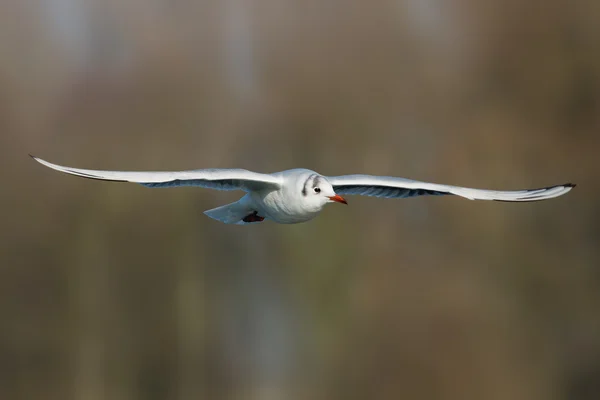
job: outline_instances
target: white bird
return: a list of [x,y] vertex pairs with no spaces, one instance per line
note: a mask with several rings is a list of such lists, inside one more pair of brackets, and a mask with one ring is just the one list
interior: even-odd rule
[[92,179],[138,183],[147,187],[164,187],[193,186],[221,190],[243,190],[247,194],[236,202],[203,212],[212,218],[227,224],[247,224],[261,222],[267,219],[279,223],[296,223],[305,222],[317,216],[326,204],[332,202],[348,204],[341,195],[359,195],[389,198],[404,198],[426,195],[455,195],[474,200],[490,200],[514,202],[524,202],[544,200],[560,196],[570,191],[575,185],[570,183],[536,189],[513,191],[484,190],[422,182],[395,177],[364,175],[350,175],[327,177],[307,169],[295,169],[269,174],[258,173],[242,169],[204,169],[174,172],[151,172],[107,171],[72,168],[53,164],[33,156],[30,156],[40,163],[50,168],[69,174]]

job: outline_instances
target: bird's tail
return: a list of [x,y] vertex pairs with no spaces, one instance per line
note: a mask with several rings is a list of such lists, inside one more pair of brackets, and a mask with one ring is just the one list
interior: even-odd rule
[[[204,214],[214,219],[227,224],[238,224],[245,225],[243,224],[254,223],[244,221],[244,219],[255,212],[255,211],[242,202],[239,201],[205,211]],[[258,222],[260,221],[253,221]]]

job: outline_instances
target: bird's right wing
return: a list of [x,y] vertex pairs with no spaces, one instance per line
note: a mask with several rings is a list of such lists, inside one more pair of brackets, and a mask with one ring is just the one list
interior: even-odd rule
[[346,176],[327,177],[335,192],[342,195],[358,195],[391,198],[402,198],[425,195],[455,195],[474,200],[491,200],[513,202],[523,202],[543,200],[560,196],[570,191],[575,185],[570,183],[535,189],[530,189],[514,191],[503,191],[476,189],[416,181],[408,179],[395,177],[364,175],[344,175]]
[[34,160],[52,169],[69,174],[91,179],[137,183],[147,187],[166,187],[193,186],[221,190],[242,190],[246,191],[263,190],[278,190],[281,186],[282,182],[280,178],[269,174],[258,173],[242,169],[206,169],[172,172],[143,172],[121,171],[109,171],[82,169],[60,166],[32,156]]

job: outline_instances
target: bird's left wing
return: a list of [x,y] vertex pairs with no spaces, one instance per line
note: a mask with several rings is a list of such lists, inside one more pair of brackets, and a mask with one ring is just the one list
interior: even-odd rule
[[346,176],[327,177],[335,192],[342,195],[359,195],[389,198],[404,198],[425,195],[456,195],[473,200],[490,200],[514,202],[523,202],[543,200],[560,196],[570,191],[575,185],[570,183],[535,189],[530,189],[514,191],[503,191],[476,189],[416,181],[403,178],[382,176],[362,175],[344,175]]
[[91,179],[137,183],[147,187],[164,187],[195,186],[219,190],[242,190],[246,191],[261,190],[277,190],[282,186],[280,178],[267,174],[263,174],[241,169],[206,169],[172,172],[143,172],[121,171],[109,171],[82,169],[60,166],[32,156],[34,160],[48,167],[69,174]]

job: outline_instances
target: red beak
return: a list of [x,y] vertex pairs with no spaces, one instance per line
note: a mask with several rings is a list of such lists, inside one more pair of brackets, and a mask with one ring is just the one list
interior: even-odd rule
[[333,201],[344,204],[348,204],[346,200],[342,197],[340,195],[337,195],[333,196],[329,196],[329,200],[330,199]]

